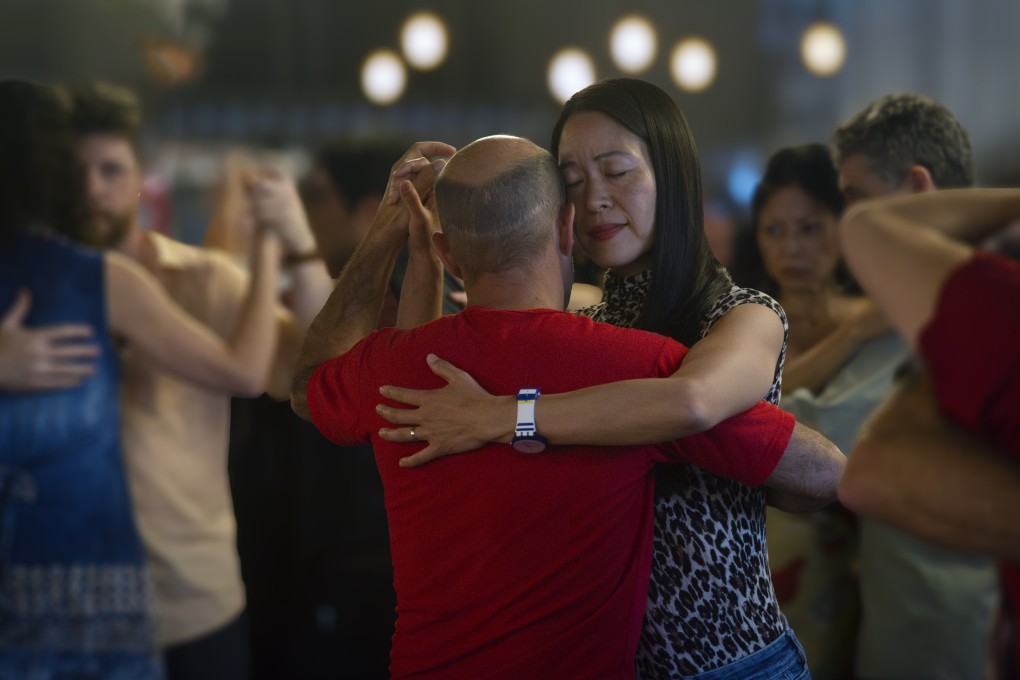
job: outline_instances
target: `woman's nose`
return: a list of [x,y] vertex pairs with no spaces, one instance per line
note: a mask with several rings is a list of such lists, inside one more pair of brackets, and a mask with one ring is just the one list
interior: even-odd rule
[[790,254],[796,254],[801,252],[803,244],[801,240],[795,235],[786,235],[782,241],[782,247],[784,252]]
[[596,180],[592,180],[585,183],[585,197],[586,207],[592,212],[599,212],[611,205],[611,200],[603,182]]

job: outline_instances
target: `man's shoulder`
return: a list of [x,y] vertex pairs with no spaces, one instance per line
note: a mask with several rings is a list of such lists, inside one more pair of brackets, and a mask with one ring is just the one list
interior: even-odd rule
[[226,270],[243,274],[243,269],[237,264],[223,251],[183,242],[161,233],[151,232],[149,236],[156,252],[156,258],[160,267],[173,270]]
[[586,319],[590,324],[590,331],[593,335],[603,338],[615,338],[622,342],[626,342],[630,345],[638,345],[663,348],[672,347],[683,348],[683,345],[669,337],[653,332],[640,329],[617,326],[607,322],[594,320],[590,318]]
[[661,348],[666,345],[683,346],[661,335],[643,330],[620,327],[571,312],[549,309],[541,309],[521,311],[470,307],[457,314],[444,316],[417,329],[420,333],[444,334],[465,332],[468,326],[475,331],[521,335],[531,332],[541,332],[543,337],[551,341],[560,338],[576,341],[609,342],[615,347],[618,343],[626,343],[629,347],[642,346]]
[[[567,345],[574,349],[591,348],[596,356],[635,352],[639,348],[653,354],[685,349],[681,344],[667,337],[643,330],[619,327],[567,312],[555,310],[499,310],[470,307],[458,313],[444,316],[412,329],[389,327],[377,329],[361,340],[352,348],[383,347],[391,350],[444,340],[455,342],[462,346],[470,340],[517,341],[516,345]],[[511,345],[506,345],[507,352],[512,350]]]

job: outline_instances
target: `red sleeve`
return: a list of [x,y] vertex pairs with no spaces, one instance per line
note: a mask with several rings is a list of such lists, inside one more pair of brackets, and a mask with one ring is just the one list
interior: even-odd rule
[[362,406],[365,401],[362,394],[362,386],[367,383],[365,373],[369,370],[366,357],[378,334],[374,334],[360,342],[347,352],[321,364],[309,379],[306,396],[312,422],[327,439],[339,445],[353,445],[368,442],[371,435],[361,424]]
[[[766,402],[761,402],[749,410],[725,420],[707,431],[662,444],[658,447],[666,462],[686,462],[716,474],[750,486],[757,486],[765,482],[785,452],[796,422],[794,416]],[[689,349],[669,339],[663,346],[657,368],[657,375],[668,376],[676,372]]]
[[769,477],[787,448],[796,422],[793,415],[767,402],[760,402],[749,410],[725,420],[709,430],[662,445],[662,450],[670,462],[687,462],[713,473],[753,487],[763,484]]
[[1017,338],[1020,322],[1020,264],[997,254],[979,251],[972,258],[950,274],[942,288],[933,318],[919,336],[919,351],[928,365],[940,406],[948,416],[969,431],[984,437],[1020,458],[1020,420],[1015,416],[1020,399],[1020,342]]

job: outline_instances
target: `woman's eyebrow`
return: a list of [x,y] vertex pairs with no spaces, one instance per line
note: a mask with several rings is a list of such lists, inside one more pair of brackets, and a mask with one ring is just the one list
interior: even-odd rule
[[[596,161],[604,160],[609,157],[617,156],[621,156],[629,158],[632,157],[628,152],[620,150],[615,150],[601,153],[593,159]],[[569,161],[560,164],[559,167],[561,170],[578,164],[574,161]]]

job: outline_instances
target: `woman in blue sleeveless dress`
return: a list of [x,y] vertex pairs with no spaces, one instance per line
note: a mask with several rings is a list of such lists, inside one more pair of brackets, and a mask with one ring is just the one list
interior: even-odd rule
[[[41,665],[55,676],[83,671],[99,677],[157,678],[159,667],[154,651],[149,589],[125,480],[120,453],[116,357],[108,334],[100,333],[94,375],[77,388],[48,392],[0,393],[0,607],[0,677],[33,677]],[[98,329],[107,328],[101,256],[52,238],[21,234],[4,240],[0,258],[0,301],[10,305],[19,286],[32,290],[32,324],[82,322]]]
[[178,373],[207,386],[257,394],[268,375],[275,337],[272,299],[280,247],[274,234],[262,234],[256,247],[249,302],[229,343],[203,328],[170,302],[143,270],[118,255],[90,251],[56,232],[86,237],[87,225],[79,219],[82,194],[73,156],[65,104],[57,91],[27,82],[0,81],[0,234],[0,310],[32,300],[25,325],[86,324],[94,330],[93,374],[76,387],[52,391],[0,392],[0,678],[92,678],[138,680],[163,677],[155,646],[149,581],[133,517],[120,450],[117,366],[114,333]]

